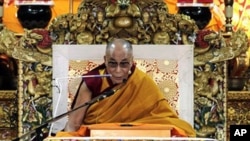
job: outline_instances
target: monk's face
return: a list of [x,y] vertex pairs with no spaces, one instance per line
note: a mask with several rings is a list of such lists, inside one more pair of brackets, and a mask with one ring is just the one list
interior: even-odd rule
[[112,49],[104,57],[105,62],[108,73],[112,75],[111,79],[114,84],[121,83],[125,82],[124,81],[125,79],[126,81],[128,77],[132,66],[133,61],[133,57],[131,53],[128,52],[126,48],[118,47],[116,47]]

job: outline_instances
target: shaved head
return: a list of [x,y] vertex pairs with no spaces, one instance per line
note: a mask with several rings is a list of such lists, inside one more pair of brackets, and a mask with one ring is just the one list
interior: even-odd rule
[[126,51],[126,53],[131,54],[129,55],[133,56],[133,52],[132,45],[127,41],[123,39],[115,39],[117,38],[114,39],[110,42],[107,44],[106,49],[106,55],[110,55],[115,49],[118,49]]

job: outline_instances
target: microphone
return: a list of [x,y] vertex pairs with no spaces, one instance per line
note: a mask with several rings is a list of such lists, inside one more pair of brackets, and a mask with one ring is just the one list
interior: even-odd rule
[[127,81],[127,79],[123,79],[123,83],[126,83]]
[[128,79],[123,79],[123,82],[121,84],[117,84],[114,86],[115,87],[111,89],[106,91],[102,92],[103,93],[90,101],[91,103],[88,104],[92,104],[108,97],[112,95],[119,90],[124,86],[127,80]]
[[49,124],[54,122],[64,117],[77,110],[86,106],[90,106],[90,105],[100,101],[112,95],[119,90],[124,86],[127,80],[125,78],[122,83],[115,85],[112,89],[102,92],[102,94],[90,100],[90,101],[83,104],[78,107],[71,110],[53,118],[44,123],[30,131],[17,138],[11,141],[18,141],[24,138],[29,135],[35,134],[38,136],[34,138],[37,140],[35,141],[43,141],[44,138],[42,132],[43,134],[42,129],[48,126]]
[[100,77],[110,77],[113,75],[109,74],[104,74],[102,75],[83,75],[72,77],[65,77],[53,78],[53,80],[64,79],[77,78],[93,78],[97,77],[95,78]]
[[61,91],[62,87],[61,89],[60,84],[58,81],[62,79],[68,79],[83,78],[93,78],[108,77],[112,77],[112,75],[110,74],[105,74],[101,75],[82,75],[70,77],[64,77],[52,78],[54,79],[51,79],[55,81],[55,85],[52,86],[57,88],[59,93],[61,93],[62,89]]

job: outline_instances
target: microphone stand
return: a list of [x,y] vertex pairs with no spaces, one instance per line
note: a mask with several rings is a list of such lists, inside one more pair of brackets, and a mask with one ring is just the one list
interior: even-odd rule
[[90,106],[90,105],[100,101],[110,96],[115,93],[119,88],[120,90],[120,86],[118,89],[114,90],[113,89],[103,92],[104,93],[92,99],[88,102],[87,102],[82,105],[80,105],[80,106],[69,111],[62,114],[51,119],[39,126],[29,132],[26,133],[21,136],[16,138],[17,139],[11,140],[14,141],[19,141],[19,140],[24,138],[25,137],[34,133],[36,133],[36,138],[35,136],[36,141],[43,141],[44,137],[43,139],[43,134],[42,129],[48,126],[49,124],[54,122],[60,119],[77,110],[81,108],[86,106]]

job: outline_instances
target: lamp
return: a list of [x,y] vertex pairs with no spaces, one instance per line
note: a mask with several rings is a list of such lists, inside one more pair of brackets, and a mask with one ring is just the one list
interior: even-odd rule
[[29,29],[40,28],[46,28],[51,19],[52,15],[51,7],[54,3],[53,0],[15,0],[15,4],[18,8],[17,13],[17,17],[23,28]]

